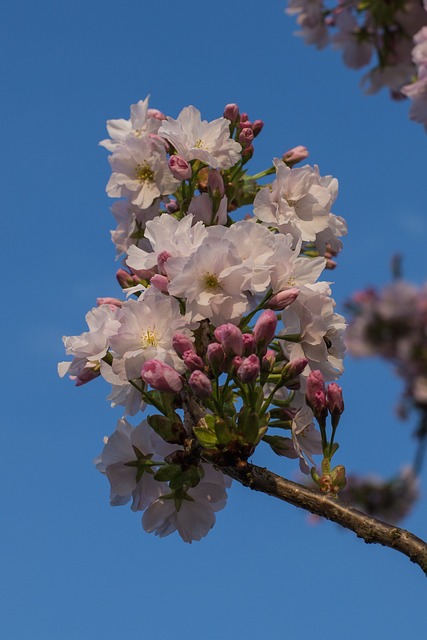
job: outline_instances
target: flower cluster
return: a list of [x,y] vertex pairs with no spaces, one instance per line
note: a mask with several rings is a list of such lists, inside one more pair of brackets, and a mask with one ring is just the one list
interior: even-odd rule
[[330,44],[335,48],[342,51],[344,63],[353,70],[368,66],[374,58],[374,65],[362,79],[362,85],[366,93],[371,94],[385,87],[389,88],[392,97],[399,100],[405,95],[413,100],[410,112],[411,119],[421,123],[427,128],[427,51],[426,46],[427,0],[391,0],[387,2],[371,0],[361,3],[356,0],[329,2],[325,0],[289,0],[286,12],[290,15],[296,15],[300,29],[298,33],[307,44],[313,44],[320,49]]
[[[291,149],[259,175],[248,175],[246,166],[254,152],[253,141],[263,128],[262,120],[252,120],[234,104],[226,105],[223,116],[207,123],[194,106],[185,107],[176,120],[148,107],[148,98],[132,106],[130,120],[111,120],[106,124],[110,138],[100,143],[110,151],[111,176],[106,193],[119,199],[111,209],[119,225],[111,234],[119,255],[126,254],[116,276],[127,298],[101,298],[87,316],[88,331],[79,336],[63,337],[66,352],[73,360],[59,365],[60,375],[68,373],[78,386],[100,376],[112,385],[110,403],[122,406],[126,417],[150,408],[155,410],[135,428],[123,417],[95,463],[110,481],[112,506],[131,502],[134,511],[143,511],[142,523],[145,530],[164,536],[176,531],[187,543],[205,536],[215,522],[215,513],[225,506],[228,481],[220,469],[245,464],[262,440],[279,455],[298,459],[303,472],[311,474],[322,490],[335,493],[346,483],[341,466],[330,470],[330,461],[338,446],[332,441],[343,409],[341,389],[333,382],[342,373],[344,318],[336,313],[329,282],[319,281],[323,269],[333,268],[347,225],[330,210],[337,196],[337,180],[320,174],[316,166],[293,167],[309,154],[303,146]],[[238,220],[236,210],[253,204],[253,214]],[[323,454],[321,475],[316,473],[313,455]],[[327,412],[331,414],[332,436],[328,439],[326,425]],[[268,175],[275,175],[271,184],[258,182]],[[276,429],[289,431],[289,438],[274,434]],[[326,390],[324,380],[332,382]]]
[[350,353],[357,357],[378,356],[392,363],[398,374],[405,381],[405,388],[399,407],[399,412],[402,417],[407,415],[409,409],[413,406],[419,409],[427,410],[427,336],[426,332],[427,310],[427,285],[418,287],[399,278],[379,291],[372,288],[356,293],[347,304],[351,319],[346,335],[346,344]]

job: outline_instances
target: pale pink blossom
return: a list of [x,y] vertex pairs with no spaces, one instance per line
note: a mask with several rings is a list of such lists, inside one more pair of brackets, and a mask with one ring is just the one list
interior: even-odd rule
[[221,117],[211,122],[201,120],[201,114],[195,107],[191,106],[183,108],[176,121],[168,116],[158,131],[159,135],[167,139],[181,157],[188,161],[196,159],[214,168],[227,169],[233,166],[240,160],[241,146],[230,137],[229,120]]

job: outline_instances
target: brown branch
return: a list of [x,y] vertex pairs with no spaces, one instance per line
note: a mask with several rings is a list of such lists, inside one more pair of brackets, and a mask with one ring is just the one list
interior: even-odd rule
[[330,520],[354,532],[367,543],[377,543],[399,551],[409,557],[411,561],[419,565],[427,576],[427,544],[422,540],[404,529],[391,525],[371,517],[356,509],[345,505],[336,498],[319,492],[283,478],[266,469],[247,463],[240,468],[228,467],[219,467],[224,473],[251,489],[265,493]]

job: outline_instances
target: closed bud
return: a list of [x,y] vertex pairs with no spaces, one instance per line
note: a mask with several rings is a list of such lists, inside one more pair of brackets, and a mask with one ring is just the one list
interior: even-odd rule
[[160,291],[165,294],[169,292],[168,291],[169,280],[166,276],[159,274],[155,274],[155,275],[151,277],[150,282],[151,285],[155,287]]
[[344,404],[342,392],[342,388],[336,383],[332,383],[328,385],[326,396],[327,406],[332,418],[332,425],[335,429],[339,422],[340,417],[344,410]]
[[179,356],[183,357],[184,353],[189,351],[196,352],[195,346],[188,336],[184,334],[178,333],[174,333],[172,340],[172,345],[175,351]]
[[274,337],[277,325],[277,319],[275,313],[271,310],[267,309],[261,314],[256,323],[253,331],[253,335],[256,343],[257,344],[258,354],[261,358],[266,352],[268,346]]
[[100,376],[100,371],[98,367],[98,369],[94,369],[90,367],[84,367],[75,380],[75,386],[81,386],[91,381]]
[[176,370],[163,362],[153,359],[145,362],[141,370],[141,379],[148,384],[154,389],[163,392],[176,394],[180,392],[183,385],[181,377]]
[[204,368],[204,362],[200,356],[196,354],[192,349],[183,353],[183,360],[185,364],[190,371],[201,370]]
[[222,366],[226,358],[225,353],[221,345],[217,343],[210,343],[207,348],[207,359],[213,371],[217,373],[222,370]]
[[261,120],[255,120],[252,125],[252,129],[254,134],[254,137],[257,137],[262,130],[264,126],[264,122]]
[[295,288],[291,288],[280,292],[271,297],[268,302],[268,307],[273,310],[278,311],[284,309],[294,302],[299,294],[299,289]]
[[124,289],[134,286],[140,282],[138,276],[132,274],[121,268],[116,272],[116,278],[120,286]]
[[244,333],[246,334],[242,334],[243,344],[243,354],[244,356],[248,356],[256,352],[256,343],[254,338],[252,334],[250,334]]
[[239,141],[243,148],[244,147],[248,147],[251,145],[252,141],[254,138],[254,134],[252,129],[248,127],[244,127],[246,128],[243,128],[239,135]]
[[342,392],[342,388],[336,383],[332,383],[328,385],[327,392],[327,401],[329,412],[333,415],[335,414],[340,415],[344,412],[344,404]]
[[287,379],[292,380],[296,378],[302,374],[308,363],[308,360],[305,358],[298,358],[291,361],[284,366],[282,372],[282,377]]
[[238,105],[234,103],[229,103],[231,104],[227,104],[224,110],[223,117],[231,121],[232,123],[236,123],[239,120],[240,116],[239,109]]
[[266,353],[262,358],[261,368],[263,372],[264,371],[268,372],[272,371],[276,361],[276,354],[274,350],[268,349]]
[[207,376],[203,372],[199,370],[194,370],[190,376],[188,382],[191,389],[196,396],[202,399],[208,399],[212,394],[212,386],[211,382]]
[[177,155],[172,155],[169,159],[168,165],[171,172],[173,176],[177,179],[181,181],[190,179],[192,176],[192,168],[190,164],[184,159]]
[[243,359],[241,364],[237,370],[237,375],[243,383],[250,383],[255,381],[260,372],[260,362],[258,356],[253,354]]
[[299,145],[289,150],[283,155],[282,160],[290,167],[305,159],[310,155],[306,147]]
[[324,380],[322,373],[318,370],[313,370],[307,378],[306,391],[306,399],[316,418],[325,418],[327,414],[326,392]]
[[242,333],[238,327],[230,323],[226,323],[216,328],[214,332],[214,336],[221,345],[228,357],[237,355],[240,356],[243,352],[243,340]]
[[255,150],[252,144],[243,149],[242,154],[242,158],[244,162],[245,163],[249,161],[253,156]]
[[243,362],[243,358],[240,356],[235,356],[232,360],[230,368],[230,372],[235,375],[237,371]]

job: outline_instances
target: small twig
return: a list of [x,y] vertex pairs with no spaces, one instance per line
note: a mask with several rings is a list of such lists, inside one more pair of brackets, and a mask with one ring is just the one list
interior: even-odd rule
[[345,505],[336,498],[319,492],[283,478],[263,468],[247,463],[238,468],[230,467],[219,468],[227,475],[253,490],[265,493],[332,521],[354,532],[360,538],[364,539],[366,543],[377,543],[399,551],[409,557],[411,561],[419,565],[427,576],[427,544],[421,539],[407,531],[374,518],[354,508]]

